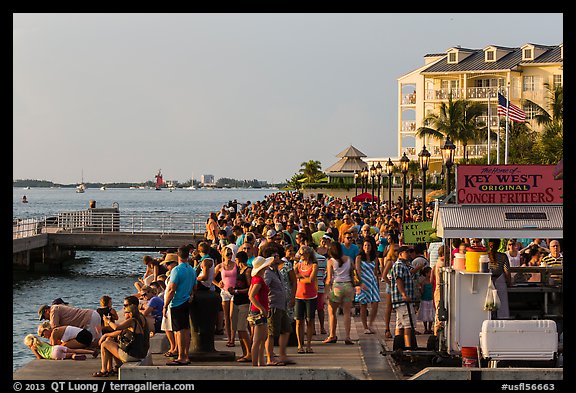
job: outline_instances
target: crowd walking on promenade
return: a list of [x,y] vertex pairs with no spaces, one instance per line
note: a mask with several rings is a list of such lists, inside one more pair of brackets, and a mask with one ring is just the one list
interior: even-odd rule
[[[85,354],[101,355],[102,367],[92,375],[99,377],[115,375],[120,364],[140,360],[147,355],[152,334],[165,333],[170,347],[164,355],[168,366],[190,365],[191,336],[212,337],[225,334],[228,347],[240,346],[242,353],[236,360],[255,366],[283,366],[297,363],[296,354],[312,353],[317,318],[323,338],[320,345],[337,344],[354,345],[350,334],[352,317],[357,311],[366,335],[375,333],[374,320],[383,314],[386,339],[398,334],[404,337],[406,347],[411,347],[411,334],[437,334],[442,327],[438,317],[440,268],[452,261],[441,242],[405,244],[401,223],[414,221],[423,215],[432,220],[433,207],[429,205],[423,214],[421,200],[408,201],[404,212],[401,199],[392,203],[352,202],[350,198],[320,197],[304,197],[300,192],[279,192],[268,195],[262,201],[230,202],[207,217],[205,238],[162,253],[160,257],[145,256],[146,273],[133,284],[137,292],[123,299],[122,310],[114,311],[113,298],[103,295],[98,310],[76,308],[57,298],[52,305],[42,305],[38,311],[39,320],[45,320],[38,331],[38,337],[26,336],[25,343],[37,356],[47,359],[80,358]],[[484,244],[488,252],[493,280],[500,290],[511,284],[510,267],[519,253],[528,265],[535,257],[539,263],[562,266],[561,239],[550,239],[535,252],[529,246],[535,239],[502,239],[502,244],[511,245],[505,252],[499,251],[501,239],[459,239],[453,246]],[[195,315],[195,306],[209,295],[218,299],[205,315]],[[337,314],[342,314],[344,337],[337,338]],[[425,330],[412,332],[412,321],[423,321]],[[295,337],[295,354],[289,355],[288,348],[291,337]],[[391,313],[395,313],[395,326],[391,326]]]

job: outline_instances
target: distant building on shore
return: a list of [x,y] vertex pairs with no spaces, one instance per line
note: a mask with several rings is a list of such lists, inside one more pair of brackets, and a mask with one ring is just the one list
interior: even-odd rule
[[215,182],[214,175],[208,174],[203,174],[205,175],[201,175],[201,182],[203,186],[215,186]]

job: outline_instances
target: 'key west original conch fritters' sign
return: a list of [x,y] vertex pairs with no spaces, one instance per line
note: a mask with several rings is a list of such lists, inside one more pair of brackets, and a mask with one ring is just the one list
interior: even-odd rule
[[555,165],[509,165],[458,165],[456,171],[457,204],[563,204],[562,192],[563,181],[555,178]]

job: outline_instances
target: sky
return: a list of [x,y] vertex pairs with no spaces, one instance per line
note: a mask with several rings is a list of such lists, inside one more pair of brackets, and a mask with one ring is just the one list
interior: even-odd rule
[[242,180],[258,179],[278,184],[290,179],[308,160],[318,160],[323,170],[340,160],[335,156],[351,144],[369,157],[397,157],[398,78],[424,65],[425,54],[442,53],[452,46],[481,49],[489,45],[519,47],[527,43],[557,45],[563,42],[563,13],[309,13],[195,13],[175,14],[83,13],[13,14],[13,179],[37,179],[69,184],[81,182],[151,182],[160,168],[165,180],[188,181],[193,177],[197,182],[203,174]]

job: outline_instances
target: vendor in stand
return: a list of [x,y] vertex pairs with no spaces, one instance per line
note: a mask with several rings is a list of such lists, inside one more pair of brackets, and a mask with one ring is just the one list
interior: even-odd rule
[[511,284],[511,277],[509,261],[507,255],[498,251],[501,241],[502,240],[493,238],[488,240],[488,255],[490,259],[489,267],[492,277],[492,281],[497,291],[500,301],[500,306],[496,312],[496,318],[492,319],[504,319],[509,317],[508,291],[507,289]]

